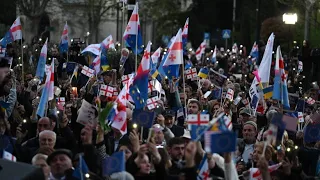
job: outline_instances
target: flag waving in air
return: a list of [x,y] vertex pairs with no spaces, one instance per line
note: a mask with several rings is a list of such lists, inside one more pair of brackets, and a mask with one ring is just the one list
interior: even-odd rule
[[284,63],[281,52],[280,46],[278,46],[277,51],[276,57],[275,72],[274,82],[273,91],[273,95],[272,99],[275,99],[281,101],[285,109],[289,109],[290,107],[288,95],[287,82],[287,75],[285,72],[284,67]]
[[[146,48],[140,64],[137,70],[137,73],[134,79],[132,86],[134,86],[131,88],[134,88],[139,91],[141,99],[138,101],[142,100],[143,102],[143,106],[145,106],[148,98],[148,76],[150,71],[151,61],[150,52],[151,46],[151,42],[149,41],[147,46]],[[135,101],[139,99],[139,98],[138,99],[134,99],[136,105],[137,104],[142,103]]]
[[199,62],[201,60],[202,54],[204,54],[206,46],[206,41],[204,40],[200,45],[196,51],[195,54],[196,52],[196,58]]
[[253,45],[252,49],[250,53],[250,55],[252,59],[252,61],[256,61],[259,56],[259,52],[258,45],[257,46],[256,41]]
[[46,40],[41,50],[41,51],[38,63],[36,72],[36,76],[42,81],[44,77],[45,72],[45,68],[47,56],[47,43],[48,39],[46,39]]
[[1,42],[2,47],[6,47],[6,45],[16,40],[18,40],[22,39],[22,28],[20,20],[20,17],[18,17],[14,22],[7,33],[5,35]]
[[54,97],[54,60],[53,60],[49,69],[50,69],[46,78],[45,86],[44,87],[42,90],[42,92],[39,104],[37,111],[37,115],[41,116],[39,117],[44,117],[46,111],[47,105],[48,100],[52,100]]
[[66,23],[63,30],[61,38],[59,47],[60,53],[63,53],[68,51],[68,28],[67,21]]
[[[270,70],[272,61],[272,56],[274,40],[274,34],[272,33],[269,37],[266,47],[263,57],[263,58],[258,69],[259,77],[261,78],[261,82],[263,85],[269,83],[270,74]],[[252,82],[249,92],[250,97],[251,97],[252,99],[253,95],[258,94],[256,86],[258,83],[257,79],[255,77],[254,80]]]
[[123,38],[127,47],[130,47],[134,54],[138,54],[142,52],[143,48],[142,47],[142,37],[141,33],[139,17],[138,10],[138,3],[136,3],[135,7],[132,14],[130,18],[127,26],[123,35]]
[[186,47],[188,39],[188,29],[189,23],[189,19],[188,17],[183,28],[182,33],[183,50],[184,54],[187,54],[187,50],[186,48],[188,47]]
[[101,46],[101,67],[103,70],[104,71],[108,70],[110,66],[108,62],[107,56],[107,52],[109,48],[115,49],[114,41],[113,40],[112,35],[109,35],[107,38],[102,41]]

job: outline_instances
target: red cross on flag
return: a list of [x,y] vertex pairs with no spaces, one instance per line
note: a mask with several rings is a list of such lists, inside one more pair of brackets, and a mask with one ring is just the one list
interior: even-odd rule
[[154,97],[147,99],[147,106],[149,110],[155,109],[158,103],[157,103],[159,99],[156,95],[155,97]]
[[204,40],[200,45],[196,51],[195,54],[196,54],[196,58],[198,61],[202,59],[201,58],[202,54],[204,54],[206,46],[206,41]]
[[84,66],[82,69],[81,73],[85,75],[90,78],[92,78],[94,75],[95,70],[94,72],[94,70],[89,68],[88,66]]
[[[132,74],[124,75],[121,77],[123,86],[127,85],[129,88],[130,84],[130,79],[133,79],[134,75],[133,72]],[[131,82],[132,84],[132,81]]]
[[298,117],[299,123],[303,123],[304,121],[304,117],[302,112],[298,112]]
[[56,99],[58,104],[62,105],[63,107],[65,104],[65,97],[60,97]]
[[156,79],[149,81],[148,84],[148,93],[151,93],[153,91],[158,91],[160,93],[162,88],[161,83]]
[[118,93],[117,88],[114,87],[113,96],[116,97],[119,95],[119,91]]
[[226,99],[230,99],[228,100],[233,101],[234,91],[233,90],[229,88],[227,91],[226,98]]
[[183,51],[182,38],[182,34],[181,36],[182,31],[183,30],[179,29],[178,33],[177,33],[172,42],[169,48],[168,52],[168,56],[163,60],[164,62],[163,66],[175,65],[179,65],[183,63]]
[[310,96],[307,100],[307,102],[309,105],[313,105],[315,102],[316,101],[312,98]]
[[101,85],[100,90],[99,96],[100,94],[100,96],[113,97],[114,91],[114,87],[105,85]]
[[189,69],[185,71],[185,73],[187,77],[187,79],[192,79],[197,77],[197,72],[196,68],[191,68],[193,69]]
[[209,119],[209,115],[207,114],[191,114],[187,116],[187,120],[188,124],[203,125],[208,125]]

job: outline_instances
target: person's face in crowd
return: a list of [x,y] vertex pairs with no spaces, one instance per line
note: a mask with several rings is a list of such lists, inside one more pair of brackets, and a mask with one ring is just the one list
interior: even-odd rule
[[166,124],[164,123],[165,119],[163,115],[161,114],[160,113],[157,117],[157,123],[161,125],[162,125]]
[[42,132],[44,130],[52,130],[52,127],[51,127],[49,118],[45,117],[46,118],[42,118],[38,121],[37,128],[38,133]]
[[68,156],[64,154],[59,154],[61,155],[56,155],[52,160],[50,164],[51,172],[53,176],[57,178],[59,177],[63,177],[65,172],[65,171],[72,168],[72,164],[71,160]]
[[219,104],[217,104],[213,106],[213,114],[217,114],[216,113],[219,109],[220,108]]
[[46,162],[44,159],[37,159],[39,160],[35,161],[33,165],[37,167],[38,167],[42,168],[43,174],[44,172],[45,177],[49,177],[50,171],[50,167]]
[[199,110],[198,104],[194,103],[189,103],[188,106],[188,114],[196,114],[200,111]]
[[257,132],[254,126],[250,125],[251,124],[247,124],[243,126],[243,130],[242,131],[243,135],[243,139],[249,142],[254,142],[256,138]]
[[55,144],[55,139],[52,135],[45,133],[47,134],[42,134],[42,135],[39,139],[40,145],[39,143],[40,147],[47,147],[54,148]]
[[1,119],[0,122],[0,135],[4,135],[4,134],[6,130],[6,124],[4,119]]
[[144,154],[142,159],[141,159],[139,164],[140,170],[138,171],[142,174],[150,174],[151,166],[149,159],[149,157],[145,154]]
[[185,89],[186,97],[185,98],[187,99],[191,97],[192,95],[192,91],[190,87],[186,87]]
[[104,75],[103,78],[104,82],[108,84],[109,83],[112,81],[112,77],[108,75]]
[[8,67],[1,67],[0,70],[0,83],[2,83],[7,75],[10,71]]
[[25,111],[25,109],[23,105],[19,103],[17,103],[16,108],[21,116],[24,115]]
[[169,116],[165,117],[165,126],[169,128],[173,128],[171,127],[175,124],[174,123],[175,120],[173,116]]
[[240,115],[242,118],[243,123],[244,123],[248,121],[249,121],[250,117],[251,116],[245,113],[244,113]]
[[122,145],[121,147],[120,145],[119,151],[124,151],[125,155],[125,159],[128,160],[132,154],[131,150],[126,146]]
[[184,155],[185,145],[183,144],[176,144],[174,145],[170,148],[168,148],[168,152],[170,155],[172,159],[177,161],[182,160],[182,159]]
[[160,130],[159,130],[155,132],[155,136],[154,137],[155,143],[159,145],[162,144],[163,140],[164,142],[164,135],[162,131]]
[[204,91],[208,91],[211,85],[210,81],[207,81],[205,80],[202,86],[202,90]]
[[259,160],[261,155],[262,155],[263,150],[263,146],[257,145],[255,145],[254,150],[252,156],[253,163],[254,161],[255,163],[259,161],[257,160]]

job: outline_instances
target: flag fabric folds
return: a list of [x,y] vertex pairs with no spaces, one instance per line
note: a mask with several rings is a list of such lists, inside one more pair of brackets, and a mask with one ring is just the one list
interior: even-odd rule
[[101,46],[101,67],[103,70],[104,71],[108,70],[110,67],[109,63],[108,62],[107,56],[107,52],[109,48],[115,49],[114,41],[113,40],[112,35],[110,35],[102,41]]
[[189,19],[188,17],[183,28],[182,33],[182,37],[183,49],[183,53],[186,54],[187,54],[187,50],[188,34]]
[[67,21],[66,23],[63,30],[61,38],[59,47],[60,53],[63,53],[68,51],[68,28]]
[[284,67],[284,63],[281,52],[280,46],[278,46],[277,51],[276,57],[275,72],[274,82],[273,89],[273,94],[272,99],[275,99],[281,101],[282,105],[283,105],[284,109],[290,109],[289,99],[288,95],[287,82],[287,75],[285,72]]
[[206,132],[205,137],[205,144],[211,145],[208,147],[210,148],[205,148],[206,152],[215,153],[234,152],[236,149],[236,144],[237,134],[234,132],[229,131],[226,131],[218,133],[216,132]]
[[142,44],[142,37],[141,33],[139,17],[138,10],[138,3],[136,3],[136,4],[133,11],[128,23],[128,24],[123,35],[123,38],[127,47],[130,47],[134,54],[139,54],[143,51]]
[[101,45],[99,44],[91,44],[88,46],[83,50],[82,51],[81,53],[83,54],[87,52],[91,52],[93,54],[97,56],[101,53]]
[[50,74],[50,75],[46,77],[46,80],[44,88],[43,87],[42,92],[39,104],[37,110],[37,115],[41,116],[39,117],[44,117],[47,106],[47,104],[48,100],[52,100],[54,97],[54,61],[52,61],[50,71],[48,74]]
[[200,45],[196,51],[195,54],[196,54],[196,58],[199,62],[201,59],[201,58],[205,51],[206,45],[206,41],[204,40]]
[[204,67],[200,69],[198,75],[198,77],[205,79],[208,77],[209,72],[208,68]]
[[202,159],[199,166],[197,171],[198,175],[197,180],[207,180],[210,176],[210,171],[208,163],[207,155],[206,152]]
[[121,172],[125,171],[125,156],[124,151],[120,151],[113,154],[109,157],[104,159],[102,162],[102,166],[103,176],[108,176],[114,173]]
[[217,60],[216,55],[217,51],[217,47],[215,46],[211,59],[212,64],[216,63]]
[[250,54],[252,61],[256,61],[257,60],[259,56],[259,52],[258,45],[257,46],[256,42],[254,42],[252,49],[250,53]]
[[46,39],[46,40],[41,50],[41,51],[38,63],[36,72],[36,76],[42,81],[44,77],[45,72],[45,68],[47,56],[47,43],[48,39]]
[[[272,60],[272,56],[274,40],[274,34],[272,33],[269,37],[266,47],[263,57],[263,58],[258,69],[259,75],[259,76],[261,79],[261,83],[264,84],[268,84],[269,82],[270,75],[270,71]],[[253,96],[258,94],[256,87],[256,86],[258,82],[256,78],[253,79],[249,92],[250,97],[252,98]]]
[[79,161],[78,165],[74,170],[72,176],[78,179],[85,179],[85,173],[86,175],[89,171],[89,169],[85,161],[82,156],[81,154],[79,157]]
[[146,102],[148,98],[148,77],[150,70],[151,63],[150,52],[151,46],[151,42],[149,41],[147,46],[146,48],[140,64],[137,70],[137,73],[135,77],[134,78],[132,86],[134,86],[138,91],[134,92],[140,94],[141,99],[133,99],[135,103],[136,104],[140,104],[141,102],[140,100],[142,100],[142,106],[143,108],[146,104]]

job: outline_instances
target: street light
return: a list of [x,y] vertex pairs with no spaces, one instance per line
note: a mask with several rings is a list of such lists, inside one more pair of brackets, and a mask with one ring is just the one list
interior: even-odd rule
[[297,21],[298,17],[296,13],[284,13],[283,16],[283,20],[285,24],[290,24],[294,25]]

